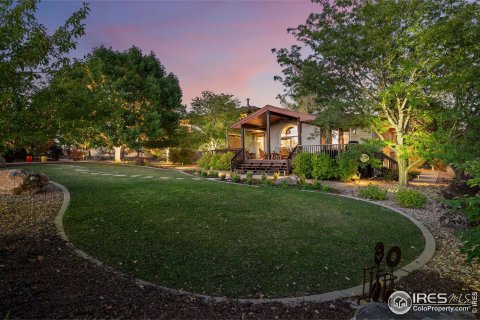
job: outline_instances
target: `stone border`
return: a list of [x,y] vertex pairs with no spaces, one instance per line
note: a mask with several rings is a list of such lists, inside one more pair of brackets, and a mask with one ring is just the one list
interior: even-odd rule
[[[236,301],[240,303],[260,304],[277,302],[293,306],[297,306],[307,302],[311,302],[318,303],[357,296],[361,294],[363,285],[359,285],[354,287],[315,295],[286,298],[256,299],[238,299],[222,297],[218,297],[198,294],[166,287],[143,280],[138,278],[134,278],[136,283],[140,286],[151,286],[173,294],[182,295],[190,295],[208,302],[217,302]],[[404,277],[428,263],[435,253],[436,244],[432,234],[425,226],[413,217],[390,206],[364,199],[344,195],[330,194],[330,195],[348,198],[373,204],[384,207],[402,215],[411,221],[420,229],[425,240],[425,247],[422,253],[411,263],[395,271],[394,275],[398,277]],[[126,274],[106,265],[96,258],[77,248],[69,240],[64,230],[63,223],[63,217],[70,202],[70,193],[63,185],[50,181],[53,184],[62,190],[64,198],[61,208],[55,218],[55,223],[58,234],[77,255],[107,270],[127,276]],[[317,191],[302,190],[305,192],[311,192],[315,193]]]

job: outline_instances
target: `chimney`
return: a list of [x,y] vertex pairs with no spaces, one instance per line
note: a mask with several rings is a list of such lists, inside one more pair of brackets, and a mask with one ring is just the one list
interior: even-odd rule
[[247,100],[247,106],[250,106],[250,102],[249,104],[250,98],[245,99]]

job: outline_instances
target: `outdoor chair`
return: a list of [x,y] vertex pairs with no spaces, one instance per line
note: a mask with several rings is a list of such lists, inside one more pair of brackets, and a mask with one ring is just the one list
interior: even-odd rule
[[261,149],[259,149],[259,159],[262,159],[263,160],[267,158],[267,156],[265,152],[266,151],[264,151]]
[[284,148],[280,149],[280,158],[283,159],[288,159],[289,154],[289,150],[287,148]]

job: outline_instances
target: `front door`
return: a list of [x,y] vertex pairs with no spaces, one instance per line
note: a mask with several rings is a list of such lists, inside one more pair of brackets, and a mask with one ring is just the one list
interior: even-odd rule
[[261,157],[262,153],[264,155],[266,154],[265,143],[265,134],[259,134],[257,135],[256,136],[256,158],[259,159],[263,157]]

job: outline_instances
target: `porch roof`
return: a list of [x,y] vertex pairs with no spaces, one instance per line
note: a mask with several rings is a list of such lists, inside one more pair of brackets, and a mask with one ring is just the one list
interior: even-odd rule
[[254,128],[255,127],[266,127],[267,121],[267,111],[270,111],[270,124],[274,124],[286,119],[291,120],[299,120],[302,122],[311,122],[316,120],[316,116],[302,113],[281,108],[270,105],[267,105],[262,108],[258,110],[250,115],[238,121],[231,126],[232,129],[240,129],[242,126]]

